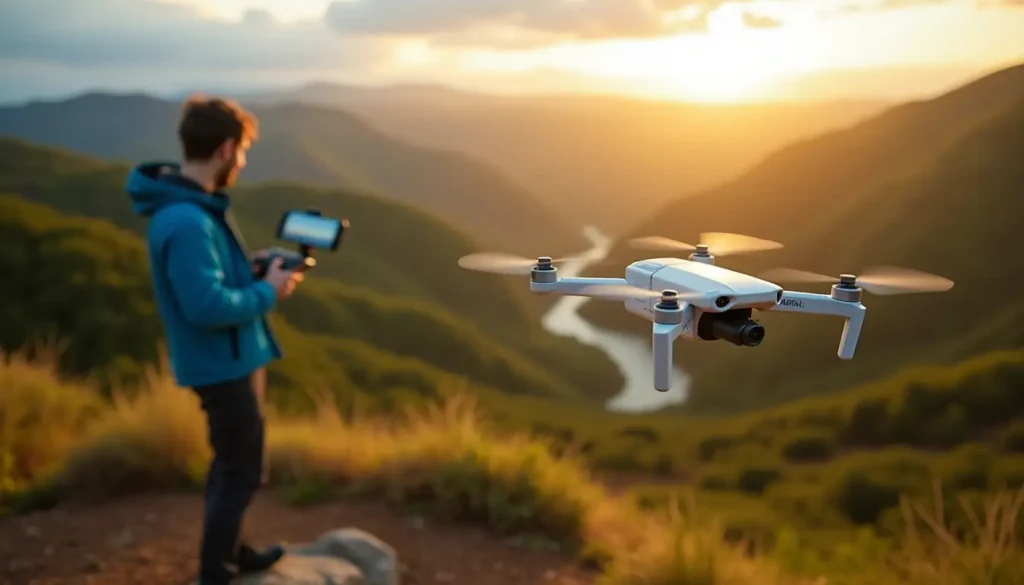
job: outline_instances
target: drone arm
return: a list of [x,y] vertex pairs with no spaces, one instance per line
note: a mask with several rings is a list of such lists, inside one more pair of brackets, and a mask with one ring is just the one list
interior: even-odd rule
[[673,343],[685,327],[685,323],[672,324],[654,323],[652,332],[654,363],[654,386],[657,391],[666,392],[670,389],[673,364]]
[[627,280],[620,278],[600,278],[568,277],[559,279],[548,283],[531,280],[530,286],[530,290],[535,293],[544,293],[562,295],[581,295],[584,288],[599,285],[627,285]]
[[840,359],[849,360],[853,358],[865,316],[866,307],[859,302],[841,301],[827,295],[786,291],[778,304],[770,309],[779,312],[840,316],[846,319],[837,354]]

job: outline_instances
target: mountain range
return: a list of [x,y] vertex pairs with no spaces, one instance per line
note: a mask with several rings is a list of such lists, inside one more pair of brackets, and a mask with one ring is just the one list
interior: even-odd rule
[[498,96],[427,85],[373,87],[317,83],[293,89],[244,94],[246,101],[268,105],[299,102],[345,109],[361,116],[389,134],[426,147],[448,149],[469,153],[499,168],[541,196],[556,213],[572,222],[592,223],[612,236],[623,233],[658,205],[685,192],[711,186],[735,176],[772,151],[798,139],[852,124],[889,105],[880,100],[840,100],[802,103],[700,104],[598,95]]
[[[831,318],[762,314],[767,336],[758,348],[739,348],[721,343],[682,346],[676,354],[680,363],[695,377],[690,410],[713,411],[758,407],[875,378],[908,364],[953,361],[980,351],[1023,344],[1024,302],[1016,292],[1024,283],[1024,255],[1019,232],[1024,186],[1024,64],[988,75],[935,98],[893,107],[851,128],[829,132],[782,148],[733,181],[676,200],[652,212],[625,237],[660,235],[693,244],[702,232],[735,232],[780,241],[785,249],[755,255],[721,258],[719,264],[753,274],[778,265],[828,274],[856,273],[875,265],[897,265],[939,274],[957,282],[950,292],[919,296],[881,297],[866,295],[867,318],[854,361],[842,362],[835,356],[842,324]],[[610,303],[588,303],[581,313],[598,326],[648,333],[649,327]],[[622,243],[613,250],[608,265],[622,266],[644,255]],[[787,288],[816,288],[780,282]]]
[[[260,139],[252,148],[242,180],[251,183],[273,180],[285,180],[376,195],[410,203],[453,224],[477,239],[481,245],[529,255],[568,253],[585,245],[581,223],[568,221],[542,199],[493,166],[457,151],[413,145],[380,131],[357,115],[334,108],[294,103],[252,107],[259,119]],[[31,102],[23,105],[0,107],[0,134],[131,163],[146,159],[178,159],[176,124],[181,111],[179,102],[138,94],[87,93],[67,100]],[[381,217],[372,225],[353,224],[354,229],[392,231],[396,228]],[[325,213],[344,214],[348,211],[334,204],[324,209]]]

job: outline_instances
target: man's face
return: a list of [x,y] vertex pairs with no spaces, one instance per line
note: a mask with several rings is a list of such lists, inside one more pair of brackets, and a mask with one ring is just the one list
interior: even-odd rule
[[233,186],[236,182],[238,174],[245,166],[246,162],[246,153],[249,147],[248,143],[244,141],[240,143],[233,140],[227,140],[218,152],[219,157],[219,165],[215,179],[217,190]]

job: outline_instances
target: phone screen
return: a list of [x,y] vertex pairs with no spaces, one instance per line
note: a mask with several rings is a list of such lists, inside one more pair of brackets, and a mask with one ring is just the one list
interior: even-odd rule
[[282,225],[279,236],[282,239],[296,243],[324,249],[336,248],[342,227],[342,223],[336,219],[300,212],[289,212]]

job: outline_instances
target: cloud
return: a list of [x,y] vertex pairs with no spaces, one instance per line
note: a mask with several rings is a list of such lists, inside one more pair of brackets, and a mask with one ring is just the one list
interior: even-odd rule
[[[519,29],[542,38],[604,39],[649,37],[676,32],[694,32],[693,19],[698,21],[729,0],[345,0],[332,2],[326,14],[326,21],[341,33],[422,35],[442,39],[459,39],[464,31],[499,29]],[[694,18],[681,20],[671,18],[672,13],[689,10]],[[733,3],[746,3],[754,0],[732,0]]]
[[745,26],[749,28],[765,29],[770,28],[774,28],[782,26],[782,22],[776,18],[755,14],[748,12],[744,12],[742,17]]
[[391,44],[379,39],[342,37],[321,21],[285,25],[277,22],[266,11],[250,10],[238,24],[206,18],[194,8],[183,5],[134,0],[31,0],[7,3],[0,24],[0,59],[43,62],[75,67],[142,67],[205,70],[274,70],[289,69],[358,68],[387,56]]
[[430,35],[441,34],[483,26],[507,26],[543,32],[576,36],[604,37],[646,35],[656,34],[661,31],[661,12],[647,3],[636,0],[348,0],[331,3],[326,15],[327,21],[341,33],[385,33]]

